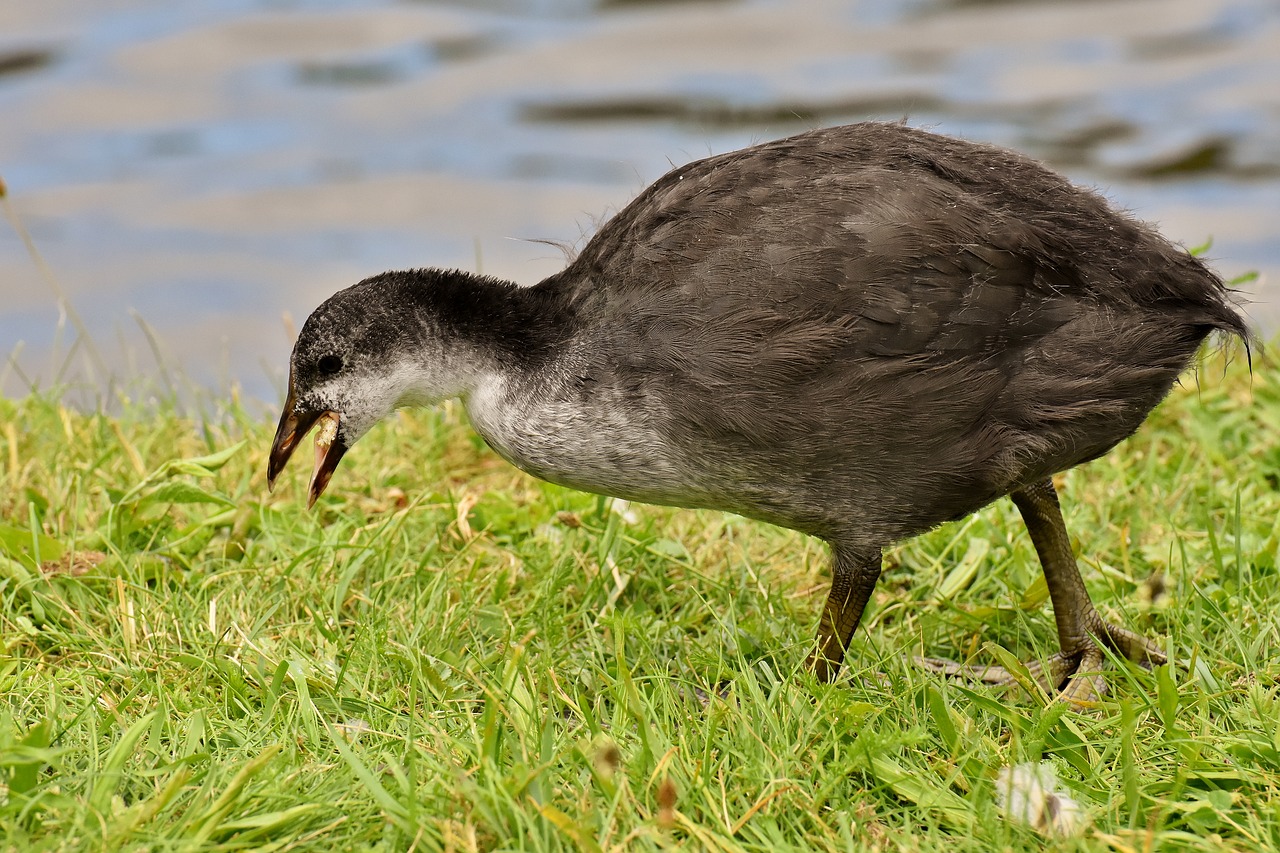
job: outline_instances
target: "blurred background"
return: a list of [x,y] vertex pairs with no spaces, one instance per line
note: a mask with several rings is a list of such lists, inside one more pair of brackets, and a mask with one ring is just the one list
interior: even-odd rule
[[281,399],[291,332],[332,291],[390,267],[455,266],[532,283],[562,267],[563,255],[537,238],[576,243],[672,165],[821,125],[881,117],[1019,149],[1094,187],[1188,246],[1214,241],[1208,255],[1226,277],[1257,269],[1249,314],[1270,335],[1280,324],[1280,4],[1272,0],[787,0],[505,0],[365,2],[354,0],[3,0],[0,4],[0,170],[15,210],[96,344],[79,348],[49,283],[11,223],[0,224],[0,394],[23,394],[32,383],[75,382],[101,389],[103,373],[161,384],[165,374],[218,394],[234,385],[271,404]]

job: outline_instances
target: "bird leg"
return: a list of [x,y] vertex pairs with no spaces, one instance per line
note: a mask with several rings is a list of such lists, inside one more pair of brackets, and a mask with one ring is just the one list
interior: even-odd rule
[[[1050,479],[1015,491],[1010,495],[1022,516],[1042,565],[1049,591],[1059,636],[1060,650],[1043,663],[1033,662],[1027,665],[1030,674],[1048,694],[1067,684],[1058,698],[1078,704],[1088,703],[1103,696],[1108,688],[1101,672],[1103,657],[1100,642],[1124,657],[1147,666],[1166,663],[1167,658],[1157,645],[1130,630],[1110,624],[1101,618],[1088,595],[1074,557],[1054,486]],[[967,666],[940,659],[922,658],[918,662],[931,671],[974,679],[993,684],[1015,684],[1017,679],[1007,669],[997,666]]]
[[853,549],[832,544],[832,584],[819,626],[816,651],[807,658],[806,664],[822,682],[831,682],[838,675],[848,643],[860,622],[865,607],[880,575],[882,558],[880,549]]

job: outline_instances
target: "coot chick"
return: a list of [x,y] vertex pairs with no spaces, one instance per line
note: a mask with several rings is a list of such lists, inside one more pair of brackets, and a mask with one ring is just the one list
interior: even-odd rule
[[[582,490],[649,503],[730,511],[819,537],[831,545],[832,582],[810,664],[821,679],[834,678],[880,572],[883,548],[1010,495],[1023,516],[1047,578],[1061,649],[1036,676],[1079,701],[1102,693],[1100,643],[1147,665],[1166,660],[1156,645],[1099,617],[1078,571],[1050,475],[1102,455],[1137,429],[1214,330],[1248,339],[1248,330],[1221,282],[1202,262],[1084,189],[1019,154],[892,124],[866,123],[821,129],[672,169],[602,227],[566,269],[531,288],[464,272],[432,269],[383,273],[334,294],[307,319],[292,352],[288,394],[268,463],[272,483],[310,427],[324,420],[310,492],[314,503],[346,450],[395,408],[460,396],[474,427],[499,455],[536,477]],[[1010,673],[933,661],[934,668],[1008,682]]]

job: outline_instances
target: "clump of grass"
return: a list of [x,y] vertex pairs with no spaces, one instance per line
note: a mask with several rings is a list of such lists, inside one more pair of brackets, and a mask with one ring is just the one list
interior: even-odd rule
[[818,685],[801,667],[825,592],[824,551],[805,537],[729,516],[617,504],[530,480],[494,457],[451,407],[399,416],[355,447],[315,511],[305,511],[305,472],[291,469],[273,497],[262,476],[271,425],[237,406],[197,427],[165,404],[125,405],[117,415],[74,413],[45,393],[0,402],[0,782],[0,834],[13,849],[621,849],[677,846],[727,850],[1040,849],[1035,828],[1001,817],[995,783],[1000,768],[1046,760],[1083,814],[1067,849],[1254,849],[1280,846],[1280,660],[1275,613],[1280,612],[1280,372],[1256,359],[1253,372],[1210,362],[1119,450],[1065,477],[1064,503],[1094,600],[1130,627],[1166,638],[1180,665],[1151,672],[1121,666],[1111,672],[1112,695],[1090,714],[943,680],[905,664],[908,653],[966,654],[996,643],[1019,657],[1049,653],[1056,636],[1032,549],[1007,501],[897,548],[837,684]]

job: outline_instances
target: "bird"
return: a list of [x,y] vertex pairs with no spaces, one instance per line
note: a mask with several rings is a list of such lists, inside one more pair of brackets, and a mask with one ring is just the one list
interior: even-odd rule
[[1049,693],[1084,706],[1105,695],[1104,648],[1147,667],[1168,662],[1160,644],[1102,618],[1088,594],[1070,544],[1053,476],[1108,452],[1137,430],[1213,333],[1250,343],[1252,332],[1228,288],[1206,263],[1093,191],[1014,151],[894,123],[866,122],[812,130],[674,167],[608,220],[560,271],[529,287],[461,270],[429,268],[384,272],[333,294],[307,318],[291,351],[286,399],[267,461],[271,486],[311,427],[321,423],[308,501],[318,499],[347,450],[393,410],[459,397],[473,427],[497,454],[532,476],[575,489],[651,504],[725,511],[815,536],[829,544],[831,584],[807,664],[819,681],[834,681],[879,576],[886,548],[1009,496],[1020,512],[1047,581],[1060,650],[1023,673],[921,657],[926,669],[998,684],[1024,683],[1028,673]]

